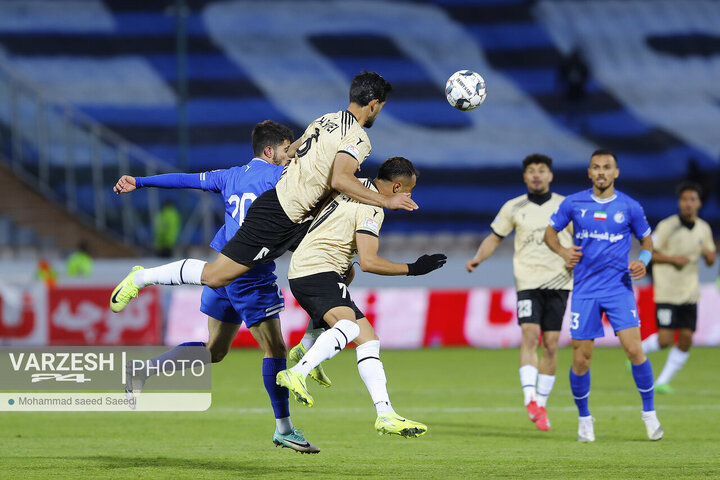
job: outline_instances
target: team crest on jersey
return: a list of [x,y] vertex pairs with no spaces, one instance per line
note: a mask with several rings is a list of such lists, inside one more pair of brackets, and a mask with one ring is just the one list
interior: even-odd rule
[[619,211],[615,213],[613,218],[616,223],[620,224],[624,222],[625,218],[623,212]]

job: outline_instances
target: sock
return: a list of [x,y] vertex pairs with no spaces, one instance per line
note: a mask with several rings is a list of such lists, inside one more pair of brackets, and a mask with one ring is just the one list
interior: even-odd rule
[[189,284],[196,285],[201,285],[201,277],[204,266],[207,262],[201,260],[191,259],[183,260],[151,268],[140,270],[135,274],[134,281],[137,287],[142,288],[152,284],[171,285]]
[[689,357],[689,352],[684,352],[674,346],[669,353],[664,367],[656,382],[657,385],[669,383],[675,375],[678,372],[682,369]]
[[575,374],[571,367],[569,376],[571,389],[580,417],[586,417],[591,415],[588,407],[588,399],[590,392],[591,377],[589,369],[584,375],[579,375]]
[[278,431],[282,434],[287,434],[292,430],[293,426],[290,420],[289,403],[289,390],[276,384],[276,375],[281,371],[286,369],[286,358],[263,358],[262,369],[263,383],[270,398],[270,402],[274,412]]
[[317,339],[325,330],[324,328],[311,329],[309,327],[306,332],[301,341],[302,344],[306,351],[310,349],[314,344]]
[[661,348],[659,344],[658,338],[658,334],[654,333],[646,338],[646,339],[642,341],[642,346],[643,352],[647,354],[656,352],[660,350]]
[[345,347],[347,343],[354,340],[358,336],[360,332],[359,326],[353,321],[343,319],[338,321],[333,327],[320,335],[313,346],[309,349],[300,362],[291,369],[307,376],[311,370],[324,361],[333,357]]
[[390,402],[386,384],[387,384],[384,367],[379,357],[380,349],[380,344],[379,340],[373,340],[358,346],[356,350],[358,369],[360,376],[365,384],[375,407],[378,415],[382,415],[395,412],[394,411]]
[[200,351],[192,350],[185,347],[205,347],[205,342],[185,342],[170,350],[148,360],[144,372],[145,377],[156,375],[160,369],[171,371],[171,367],[166,364],[170,361],[178,371],[182,370],[194,360],[200,359],[206,364],[211,363],[210,354],[208,350]]
[[539,374],[537,382],[537,394],[536,399],[538,406],[545,407],[547,403],[548,398],[553,388],[555,381],[555,375],[551,375]]
[[523,365],[519,370],[521,384],[524,396],[524,403],[526,406],[535,399],[535,390],[538,372],[537,368],[531,365]]
[[646,361],[638,365],[632,365],[632,373],[638,390],[642,399],[643,407],[643,412],[654,411],[654,399],[653,376],[653,371],[649,359],[646,359]]

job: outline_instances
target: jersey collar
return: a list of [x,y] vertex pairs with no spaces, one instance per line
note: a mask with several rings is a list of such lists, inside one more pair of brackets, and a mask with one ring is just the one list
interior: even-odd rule
[[272,165],[270,162],[262,158],[256,157],[254,157],[251,161],[251,162],[257,160],[263,162],[267,164]]
[[610,203],[611,202],[617,198],[617,194],[615,193],[610,197],[605,199],[601,199],[597,197],[593,194],[591,194],[591,198],[596,202],[602,204]]
[[690,222],[683,219],[682,216],[678,215],[678,217],[682,226],[686,227],[687,229],[692,230],[696,223],[695,221]]
[[357,123],[357,119],[353,113],[346,109],[345,112],[348,113]]
[[529,201],[538,205],[541,205],[550,200],[552,196],[552,192],[549,191],[543,194],[535,194],[529,193],[528,192],[527,197]]

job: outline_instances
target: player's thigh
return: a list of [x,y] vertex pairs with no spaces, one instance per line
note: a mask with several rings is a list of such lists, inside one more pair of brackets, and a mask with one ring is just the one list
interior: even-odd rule
[[363,316],[363,317],[355,320],[360,328],[360,333],[354,342],[358,346],[370,341],[379,340],[373,327],[368,320],[368,319]]
[[[522,328],[526,324],[533,324],[538,325],[538,332],[543,313],[543,302],[542,293],[538,290],[523,290],[518,292],[517,293],[517,312],[518,322]],[[526,332],[524,328],[522,332]]]
[[323,320],[332,328],[338,321],[343,320],[347,320],[356,321],[354,312],[352,308],[347,306],[338,306],[332,308],[326,312],[323,316]]
[[290,279],[290,285],[292,293],[300,305],[312,318],[316,328],[320,326],[321,320],[331,327],[340,320],[345,319],[353,321],[357,320],[356,309],[347,287],[340,275],[335,272],[325,272],[298,278]]
[[637,308],[633,293],[628,291],[608,298],[602,299],[599,303],[606,314],[609,322],[616,333],[626,329],[639,328],[640,324]]
[[227,285],[251,269],[250,267],[236,262],[222,253],[219,253],[216,259],[212,262],[207,263],[204,268],[202,274],[202,284],[214,288],[222,287]]
[[678,312],[677,319],[676,328],[680,329],[684,329],[694,331],[696,330],[697,318],[697,304],[683,304],[678,307],[677,312]]
[[682,328],[678,330],[678,342],[677,347],[682,351],[688,351],[692,345],[692,338],[695,331],[687,328]]
[[602,324],[602,310],[599,303],[596,299],[586,298],[573,298],[571,302],[570,315],[570,332],[572,340],[591,340],[603,336],[604,332]]
[[673,344],[675,340],[675,330],[670,328],[658,328],[658,343],[662,349]]
[[569,295],[569,290],[542,290],[543,300],[543,304],[542,315],[540,321],[540,326],[543,332],[561,332]]
[[276,316],[271,318],[267,318],[263,321],[255,323],[248,328],[253,337],[258,343],[263,350],[266,358],[286,358],[287,351],[282,334],[280,319]]
[[536,348],[539,342],[541,329],[539,324],[533,323],[522,323],[520,324],[522,336],[522,346],[526,348]]

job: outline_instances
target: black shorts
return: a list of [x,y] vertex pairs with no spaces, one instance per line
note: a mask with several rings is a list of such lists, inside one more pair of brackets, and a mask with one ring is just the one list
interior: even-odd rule
[[697,316],[697,304],[684,304],[680,305],[666,304],[656,304],[656,315],[658,328],[675,329],[685,329],[696,330]]
[[325,272],[288,280],[293,295],[301,307],[306,311],[313,321],[313,328],[328,328],[323,319],[326,313],[333,308],[341,306],[352,308],[355,313],[356,320],[365,317],[352,300],[348,288],[344,282],[342,276],[334,272]]
[[251,267],[257,264],[271,262],[279,257],[288,250],[293,250],[297,247],[309,228],[311,220],[300,223],[294,223],[287,216],[279,202],[276,190],[272,189],[260,195],[251,205],[240,228],[225,246],[221,253],[236,262]]
[[566,308],[569,292],[568,290],[536,289],[531,290],[525,290],[517,292],[517,314],[519,324],[528,323],[532,323],[539,324],[542,331],[560,331],[562,327],[562,323]]

